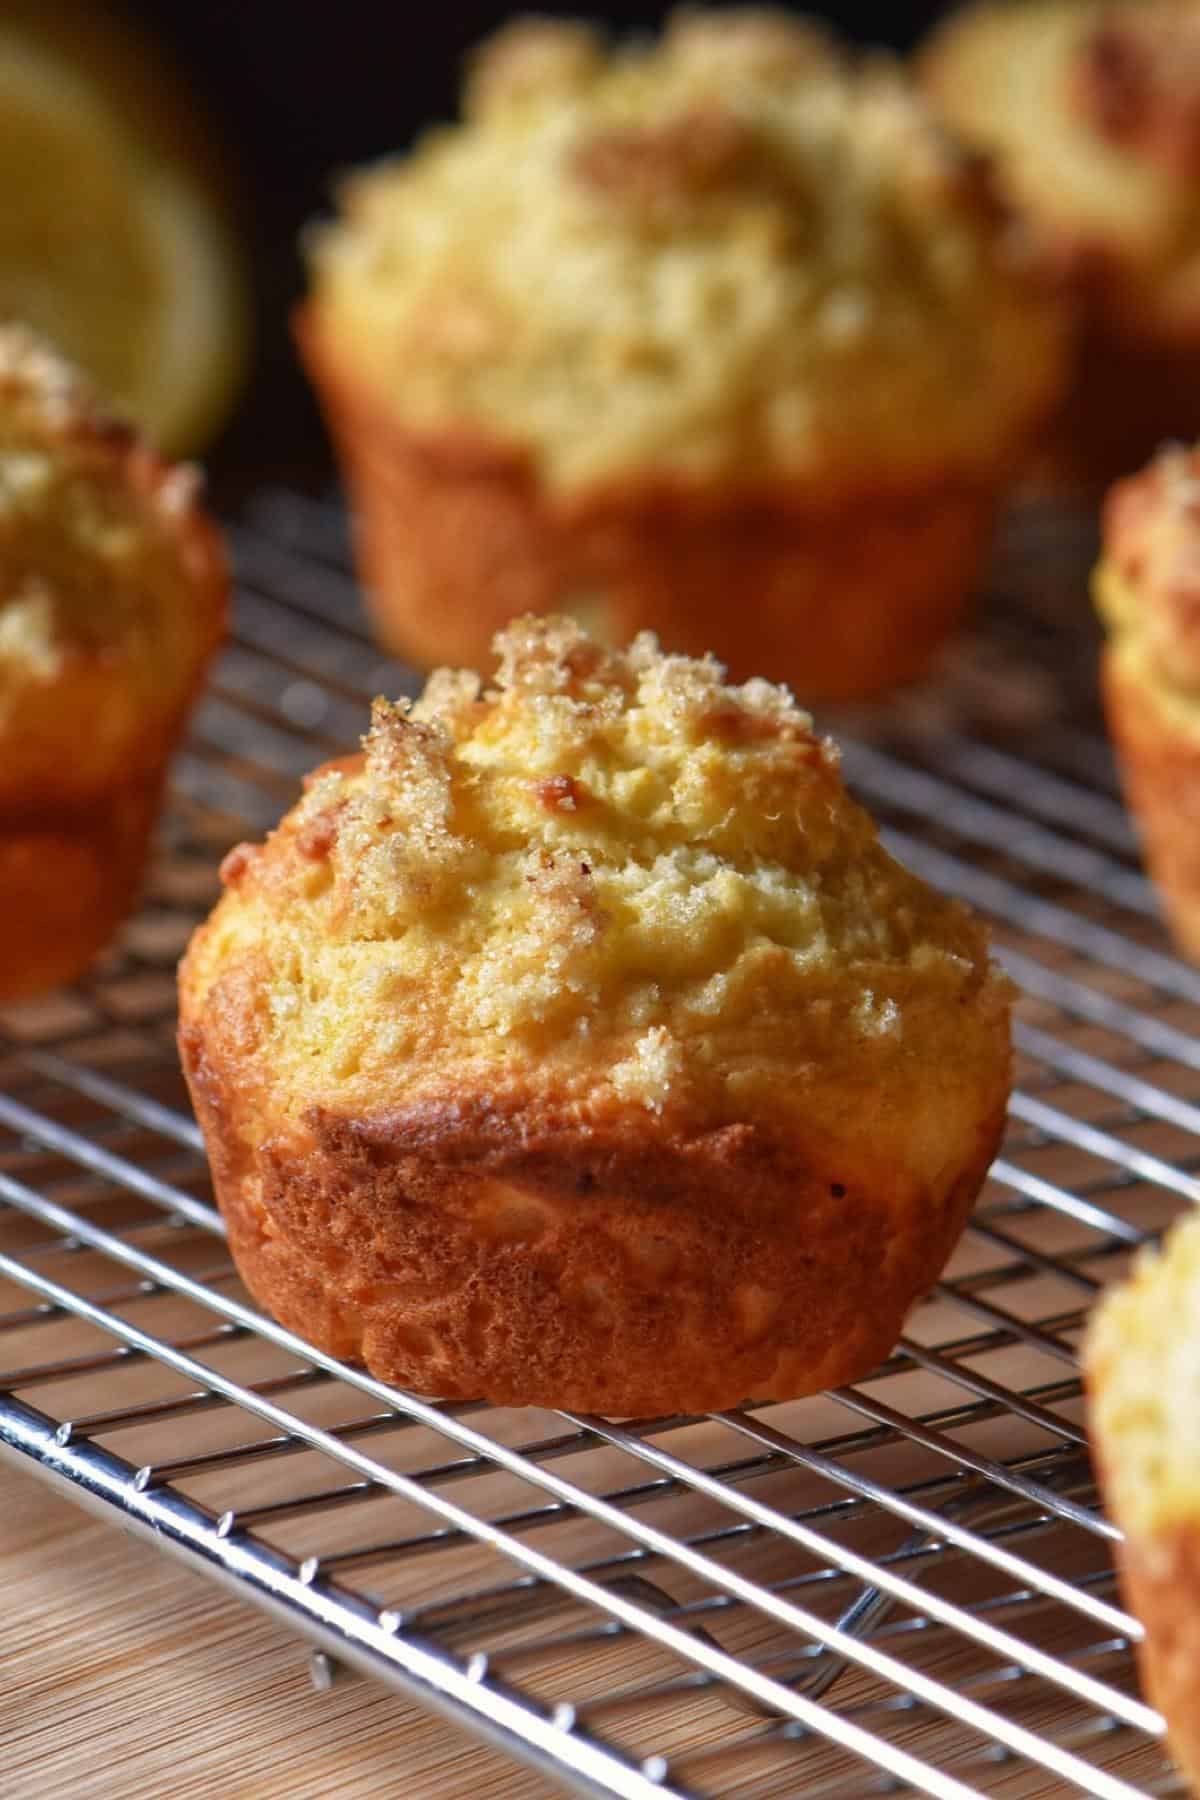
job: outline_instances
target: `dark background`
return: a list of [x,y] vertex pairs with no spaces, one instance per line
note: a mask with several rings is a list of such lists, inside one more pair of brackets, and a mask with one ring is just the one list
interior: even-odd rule
[[[453,116],[463,52],[516,12],[591,17],[623,31],[654,28],[672,7],[618,0],[602,5],[510,5],[482,0],[434,0],[429,4],[374,4],[369,0],[309,0],[309,4],[262,0],[127,0],[104,8],[152,33],[183,69],[231,152],[231,168],[256,268],[258,343],[253,387],[214,456],[218,475],[277,473],[292,480],[328,468],[322,432],[286,336],[286,314],[303,286],[295,239],[305,220],[327,208],[331,174],[409,144],[425,125]],[[931,0],[887,6],[862,0],[793,9],[822,15],[853,40],[908,49],[946,7]]]
[[[430,4],[380,4],[378,0],[326,0],[289,6],[280,0],[131,0],[129,9],[172,47],[236,138],[274,216],[298,222],[319,202],[329,169],[401,147],[427,122],[453,115],[462,53],[514,13],[587,16],[624,30],[655,27],[672,8],[640,0],[610,0],[606,5],[506,5],[490,0],[435,0]],[[887,7],[864,0],[796,9],[822,14],[852,38],[907,48],[944,8],[927,0]]]

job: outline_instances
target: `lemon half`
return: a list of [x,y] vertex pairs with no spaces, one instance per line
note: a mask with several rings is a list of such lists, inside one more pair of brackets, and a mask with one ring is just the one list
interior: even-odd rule
[[108,398],[140,425],[154,443],[170,455],[196,451],[222,421],[237,391],[247,361],[249,308],[240,255],[230,225],[200,172],[139,127],[136,113],[122,106],[119,89],[77,66],[57,47],[0,24],[0,318],[27,322],[91,375]]

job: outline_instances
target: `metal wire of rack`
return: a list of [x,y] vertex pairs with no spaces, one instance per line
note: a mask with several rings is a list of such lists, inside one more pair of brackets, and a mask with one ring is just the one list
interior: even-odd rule
[[[0,1455],[210,1572],[307,1634],[323,1652],[395,1685],[584,1793],[860,1799],[871,1794],[1156,1797],[1182,1792],[1164,1754],[1162,1719],[1138,1697],[1133,1658],[1141,1627],[1122,1607],[1112,1564],[1117,1531],[1100,1510],[1088,1460],[1075,1346],[1091,1299],[1200,1189],[1200,974],[1171,955],[1096,731],[1047,715],[1019,754],[1007,733],[942,717],[932,735],[898,714],[885,741],[848,743],[845,770],[909,865],[991,916],[1000,954],[1022,987],[1010,1132],[959,1252],[888,1361],[866,1382],[799,1403],[633,1423],[419,1400],[322,1355],[252,1309],[233,1275],[173,1052],[173,961],[214,895],[218,855],[275,820],[305,769],[355,739],[370,694],[411,684],[373,648],[360,618],[337,507],[289,494],[262,497],[234,533],[240,573],[234,636],[176,773],[162,854],[144,907],[117,949],[72,993],[0,1013]],[[1056,625],[1027,579],[1004,659],[1042,640],[1060,657]],[[1050,568],[1064,533],[1033,518],[999,579]]]

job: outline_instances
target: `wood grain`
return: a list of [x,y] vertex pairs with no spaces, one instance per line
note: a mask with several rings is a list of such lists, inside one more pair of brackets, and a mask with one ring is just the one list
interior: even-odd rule
[[380,1796],[416,1800],[545,1800],[562,1790],[373,1682],[351,1676],[321,1695],[310,1686],[305,1642],[187,1569],[80,1511],[30,1478],[0,1469],[0,1591],[4,1595],[0,1651],[0,1791],[7,1800],[157,1800],[321,1800]]

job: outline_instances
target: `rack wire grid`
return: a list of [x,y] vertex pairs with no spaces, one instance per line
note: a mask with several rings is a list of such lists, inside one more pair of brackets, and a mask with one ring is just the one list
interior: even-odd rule
[[909,866],[991,916],[998,952],[1022,989],[1010,1131],[959,1251],[886,1363],[868,1380],[803,1402],[635,1422],[420,1400],[326,1357],[252,1309],[230,1265],[174,1053],[174,961],[215,895],[219,854],[274,822],[310,765],[356,739],[370,694],[414,685],[371,646],[351,577],[343,516],[333,502],[274,492],[247,503],[232,533],[240,571],[233,636],[175,776],[161,855],[142,912],[107,959],[73,992],[0,1014],[0,1450],[8,1460],[206,1570],[308,1635],[324,1655],[390,1683],[584,1793],[859,1799],[875,1794],[1156,1797],[1177,1793],[1157,1714],[1138,1697],[1133,1657],[1141,1628],[1122,1606],[1113,1569],[1118,1530],[1102,1513],[1089,1465],[1075,1346],[1093,1297],[1195,1194],[1200,1135],[1200,973],[1175,958],[1164,936],[1094,715],[1083,581],[1090,526],[1033,511],[1018,519],[997,562],[996,598],[936,703],[921,695],[845,746],[845,770]]

